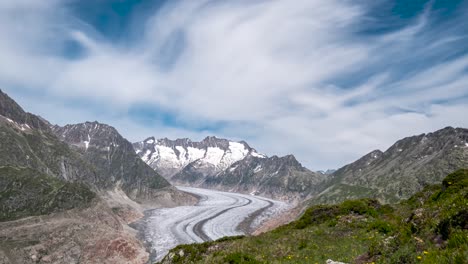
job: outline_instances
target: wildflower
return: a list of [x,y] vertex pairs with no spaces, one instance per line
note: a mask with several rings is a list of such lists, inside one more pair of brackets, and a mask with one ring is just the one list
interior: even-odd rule
[[452,183],[453,182],[448,182],[448,185],[451,185]]
[[417,259],[420,260],[423,258],[421,256],[417,256]]
[[427,255],[429,252],[427,251],[423,251],[423,253]]

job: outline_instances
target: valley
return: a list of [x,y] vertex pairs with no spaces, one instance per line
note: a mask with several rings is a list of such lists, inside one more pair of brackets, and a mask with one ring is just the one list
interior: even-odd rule
[[223,192],[205,189],[184,187],[178,187],[179,190],[192,194],[199,197],[199,203],[193,206],[183,206],[172,208],[165,208],[150,210],[145,213],[145,217],[133,225],[140,231],[140,236],[150,249],[150,257],[152,261],[159,261],[166,255],[169,250],[180,244],[185,244],[198,243],[216,240],[228,236],[236,236],[249,234],[263,222],[276,216],[290,207],[287,203],[256,196],[235,193]]

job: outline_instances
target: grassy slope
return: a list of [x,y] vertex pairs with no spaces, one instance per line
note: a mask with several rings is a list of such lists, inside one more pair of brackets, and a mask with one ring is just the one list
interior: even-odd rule
[[42,174],[32,169],[6,166],[8,167],[0,167],[0,221],[6,221],[13,220],[28,216],[41,215],[68,210],[74,208],[79,208],[87,206],[97,196],[88,187],[83,184],[66,182],[56,178]]
[[328,259],[352,263],[464,263],[468,257],[468,170],[460,170],[447,176],[441,185],[429,186],[406,201],[394,206],[382,205],[375,200],[367,199],[345,201],[339,205],[319,205],[310,207],[301,218],[290,224],[256,237],[235,238],[201,244],[183,245],[173,249],[163,261],[163,263],[324,263]]

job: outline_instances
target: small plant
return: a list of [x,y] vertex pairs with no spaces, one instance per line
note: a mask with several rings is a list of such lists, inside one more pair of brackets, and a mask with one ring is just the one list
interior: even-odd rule
[[379,233],[386,234],[386,235],[391,233],[394,231],[394,227],[392,225],[385,221],[381,220],[376,220],[369,226],[369,230],[375,230],[379,232]]
[[262,264],[253,257],[247,254],[239,252],[235,252],[230,254],[223,258],[225,263],[234,264]]

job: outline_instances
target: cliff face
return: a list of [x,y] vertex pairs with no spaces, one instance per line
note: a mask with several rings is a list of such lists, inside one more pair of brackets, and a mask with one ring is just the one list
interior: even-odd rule
[[10,98],[5,94],[0,91],[0,166],[8,166],[25,167],[33,169],[41,173],[63,180],[72,182],[79,181],[88,184],[92,186],[93,180],[97,176],[96,172],[84,158],[80,154],[73,150],[65,143],[60,141],[53,133],[48,122],[41,118],[32,114],[26,112]]
[[116,129],[110,126],[96,122],[87,122],[82,124],[68,125],[64,127],[54,126],[53,131],[58,138],[67,143],[83,156],[86,161],[93,166],[97,173],[97,177],[92,180],[94,185],[101,189],[112,189],[116,187],[120,188],[131,198],[140,201],[150,200],[156,197],[159,190],[166,188],[172,188],[170,184],[141,160],[134,152],[132,144],[125,139],[118,133]]

